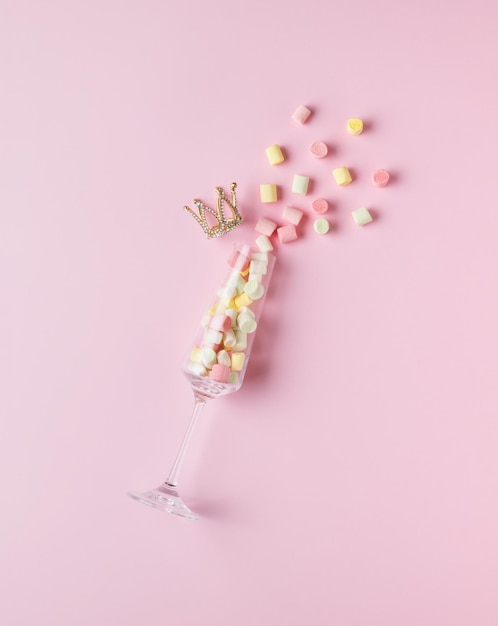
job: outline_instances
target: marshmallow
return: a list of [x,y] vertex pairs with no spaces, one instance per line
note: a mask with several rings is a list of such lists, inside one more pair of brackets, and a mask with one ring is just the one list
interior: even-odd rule
[[225,312],[226,315],[230,318],[231,322],[231,328],[235,327],[237,313],[238,315],[237,309],[233,308],[227,308]]
[[352,212],[353,218],[358,226],[362,226],[372,221],[373,219],[367,208],[362,207]]
[[[252,260],[250,264],[250,273],[255,274],[261,274],[263,275],[267,273],[267,264],[268,263],[263,260]],[[279,229],[278,228],[277,233]]]
[[233,371],[237,371],[238,372],[242,370],[244,365],[245,359],[245,353],[243,352],[233,352],[232,355],[232,364],[231,366]]
[[241,272],[247,268],[249,261],[250,249],[247,253],[235,250],[229,260],[229,265],[235,270]]
[[352,118],[348,120],[347,125],[347,132],[352,135],[358,135],[362,133],[363,131],[363,121],[360,119],[356,118]]
[[260,235],[260,236],[256,238],[256,244],[258,248],[261,252],[268,252],[273,250],[273,246],[269,238],[265,235]]
[[318,218],[314,223],[314,229],[317,233],[322,235],[327,233],[329,230],[330,226],[329,222],[326,219],[322,218]]
[[190,359],[192,362],[196,362],[200,363],[201,362],[201,358],[202,350],[199,346],[194,346],[196,347],[193,347],[190,355]]
[[223,336],[223,346],[226,348],[230,349],[234,348],[234,347],[236,343],[236,338],[235,333],[233,329],[229,329],[231,330],[226,331]]
[[276,229],[277,228],[277,224],[270,220],[266,218],[262,217],[258,221],[255,227],[255,230],[263,235],[266,235],[267,237],[271,236]]
[[212,369],[210,373],[210,378],[218,382],[223,383],[227,383],[229,379],[230,371],[230,367],[220,364],[215,364]]
[[235,303],[236,307],[240,309],[240,307],[245,307],[252,303],[252,299],[246,294],[248,293],[243,292],[235,298]]
[[204,315],[202,319],[201,320],[201,325],[203,328],[207,328],[208,327],[212,316],[208,313],[209,314]]
[[198,376],[204,376],[208,373],[206,369],[202,363],[195,362],[191,362],[187,365],[187,369],[194,374]]
[[258,282],[262,282],[263,275],[261,274],[254,273],[250,273],[248,279],[249,281],[254,280]]
[[220,344],[223,338],[223,336],[222,332],[220,332],[211,328],[207,328],[204,334],[204,342],[210,344]]
[[252,255],[251,260],[254,261],[259,261],[264,262],[267,266],[268,262],[268,253],[266,252],[260,251],[258,252],[254,252]]
[[288,206],[286,206],[283,210],[282,214],[282,218],[292,224],[297,225],[299,224],[303,216],[303,212],[295,208]]
[[383,169],[379,169],[373,173],[372,178],[372,182],[374,186],[378,187],[382,187],[387,185],[389,181],[390,177],[389,173]]
[[333,175],[336,183],[340,186],[344,186],[349,184],[352,182],[352,178],[348,168],[344,167],[340,167],[333,170]]
[[245,281],[240,272],[234,270],[230,276],[226,284],[227,287],[235,287],[237,293],[241,293],[244,289]]
[[329,207],[327,200],[326,200],[322,198],[316,198],[312,203],[312,208],[315,213],[320,214],[326,213]]
[[225,350],[221,350],[217,355],[217,363],[223,365],[230,367],[231,365],[231,359],[227,351]]
[[320,141],[315,141],[310,147],[310,151],[314,156],[318,158],[322,158],[326,156],[328,153],[328,148],[326,144],[324,142]]
[[257,323],[254,317],[249,314],[245,311],[238,315],[237,319],[237,323],[238,329],[242,331],[247,334],[249,334],[255,331],[257,327]]
[[277,188],[276,184],[260,184],[260,197],[262,203],[271,203],[277,201]]
[[306,195],[308,189],[309,181],[309,177],[302,175],[295,174],[293,178],[292,187],[292,193],[302,195]]
[[278,236],[281,243],[288,243],[294,241],[297,237],[296,227],[292,224],[288,224],[284,226],[277,229]]
[[284,161],[284,157],[281,150],[280,146],[275,144],[269,147],[265,150],[270,165],[276,165],[280,164]]
[[239,379],[239,375],[237,372],[231,371],[229,375],[228,382],[230,384],[237,384]]
[[239,330],[235,330],[235,333],[236,341],[233,347],[234,350],[241,351],[246,349],[247,347],[247,333],[243,332],[242,330],[238,329]]
[[210,328],[217,331],[228,331],[231,327],[231,318],[226,315],[214,315],[211,320]]
[[206,368],[210,369],[216,362],[216,354],[214,350],[208,347],[203,347],[201,354],[201,362]]
[[245,288],[245,292],[253,301],[260,299],[263,295],[265,291],[263,285],[259,282],[255,280],[249,280],[246,284]]
[[310,109],[303,105],[299,105],[292,115],[292,119],[298,123],[300,124],[304,124],[307,120],[311,113]]

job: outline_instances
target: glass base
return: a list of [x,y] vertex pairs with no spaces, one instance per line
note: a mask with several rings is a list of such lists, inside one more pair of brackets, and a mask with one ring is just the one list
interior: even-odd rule
[[199,519],[199,515],[189,509],[187,505],[183,503],[175,487],[166,483],[164,483],[156,488],[144,493],[131,491],[128,492],[129,497],[149,506],[165,512],[195,520]]

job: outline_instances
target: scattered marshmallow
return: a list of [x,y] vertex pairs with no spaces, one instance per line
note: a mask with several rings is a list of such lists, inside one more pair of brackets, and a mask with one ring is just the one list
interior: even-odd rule
[[280,243],[288,243],[293,241],[297,239],[297,233],[296,228],[294,224],[288,224],[277,229],[277,233]]
[[300,222],[303,216],[303,212],[298,209],[294,208],[295,207],[286,206],[283,210],[282,214],[282,218],[288,222],[297,226]]
[[326,219],[322,218],[318,218],[314,223],[314,229],[317,233],[322,235],[326,234],[329,230],[330,226],[329,222]]
[[269,147],[265,150],[270,165],[276,165],[280,164],[284,161],[284,157],[281,150],[280,146],[275,144]]
[[344,186],[349,184],[352,182],[352,178],[348,168],[343,166],[333,170],[333,175],[336,182],[339,186]]
[[260,197],[262,203],[272,203],[277,201],[277,188],[276,184],[260,184]]
[[292,115],[292,119],[298,123],[300,124],[304,124],[307,120],[311,113],[310,109],[303,105],[299,105],[295,111]]
[[372,176],[372,182],[374,186],[379,187],[383,187],[387,185],[389,181],[390,177],[389,173],[383,169],[379,169],[374,172]]
[[312,203],[312,208],[314,212],[318,214],[322,214],[327,212],[329,207],[328,201],[322,198],[316,198]]
[[347,125],[347,132],[352,135],[358,135],[362,133],[363,131],[363,122],[361,119],[357,118],[352,118],[348,120]]
[[293,178],[292,187],[292,193],[302,195],[306,195],[308,190],[309,180],[309,176],[300,175],[296,174]]
[[262,217],[258,221],[255,227],[255,230],[263,235],[270,237],[277,228],[277,224],[269,219]]
[[327,146],[324,142],[320,141],[316,141],[310,146],[310,150],[311,154],[317,158],[324,158],[328,153],[328,148]]
[[258,248],[261,252],[269,252],[273,250],[273,246],[269,238],[265,235],[260,235],[256,240],[256,244]]
[[352,212],[353,218],[358,226],[362,226],[372,221],[373,219],[370,213],[367,208],[362,207]]

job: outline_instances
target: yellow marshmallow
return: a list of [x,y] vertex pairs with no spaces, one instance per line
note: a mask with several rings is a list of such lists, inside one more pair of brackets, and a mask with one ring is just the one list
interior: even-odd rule
[[284,157],[282,153],[281,149],[279,145],[273,145],[265,149],[268,160],[271,165],[276,165],[280,164],[284,161]]
[[262,203],[271,203],[277,201],[277,188],[276,184],[260,184],[260,195]]
[[231,358],[231,363],[232,371],[241,371],[244,365],[245,359],[245,353],[243,352],[233,352]]
[[234,300],[235,306],[239,309],[244,306],[246,307],[250,305],[253,301],[245,292],[243,292],[237,296]]
[[352,135],[358,135],[362,133],[363,129],[363,122],[361,119],[357,118],[353,118],[348,120],[347,125],[347,132]]
[[202,352],[201,348],[197,346],[195,346],[192,350],[191,352],[190,359],[192,362],[198,363],[202,362],[201,356]]
[[352,182],[352,178],[348,168],[344,167],[340,167],[333,170],[333,175],[336,182],[339,186],[343,186],[347,185]]

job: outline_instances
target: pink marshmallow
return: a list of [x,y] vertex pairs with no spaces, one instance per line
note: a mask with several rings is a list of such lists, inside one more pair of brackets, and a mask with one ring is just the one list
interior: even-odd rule
[[231,317],[224,315],[215,315],[211,318],[209,326],[213,329],[219,331],[225,332],[231,328]]
[[317,158],[321,158],[325,157],[328,153],[328,148],[326,144],[321,141],[317,141],[312,144],[310,148],[310,152]]
[[297,234],[295,224],[288,224],[277,229],[277,234],[279,239],[281,243],[288,243],[293,241],[298,238]]
[[372,182],[374,186],[378,187],[382,187],[387,185],[389,181],[390,176],[388,172],[384,169],[376,170],[372,176]]
[[282,213],[282,218],[287,221],[294,225],[298,225],[303,217],[303,212],[293,207],[286,206]]
[[229,260],[229,264],[232,268],[237,270],[241,272],[245,271],[249,266],[250,260],[250,248],[249,250],[248,256],[238,251],[234,251],[234,252]]
[[327,212],[328,208],[329,208],[327,200],[326,200],[322,198],[316,198],[312,203],[312,208],[315,213],[320,214]]
[[311,113],[311,110],[305,106],[300,104],[292,115],[292,119],[297,122],[301,124],[304,124],[307,120]]
[[255,230],[260,233],[269,237],[271,236],[277,227],[277,224],[269,219],[262,217],[258,221],[255,227]]
[[223,383],[228,383],[230,372],[230,367],[220,364],[214,364],[210,373],[210,378],[218,382]]

